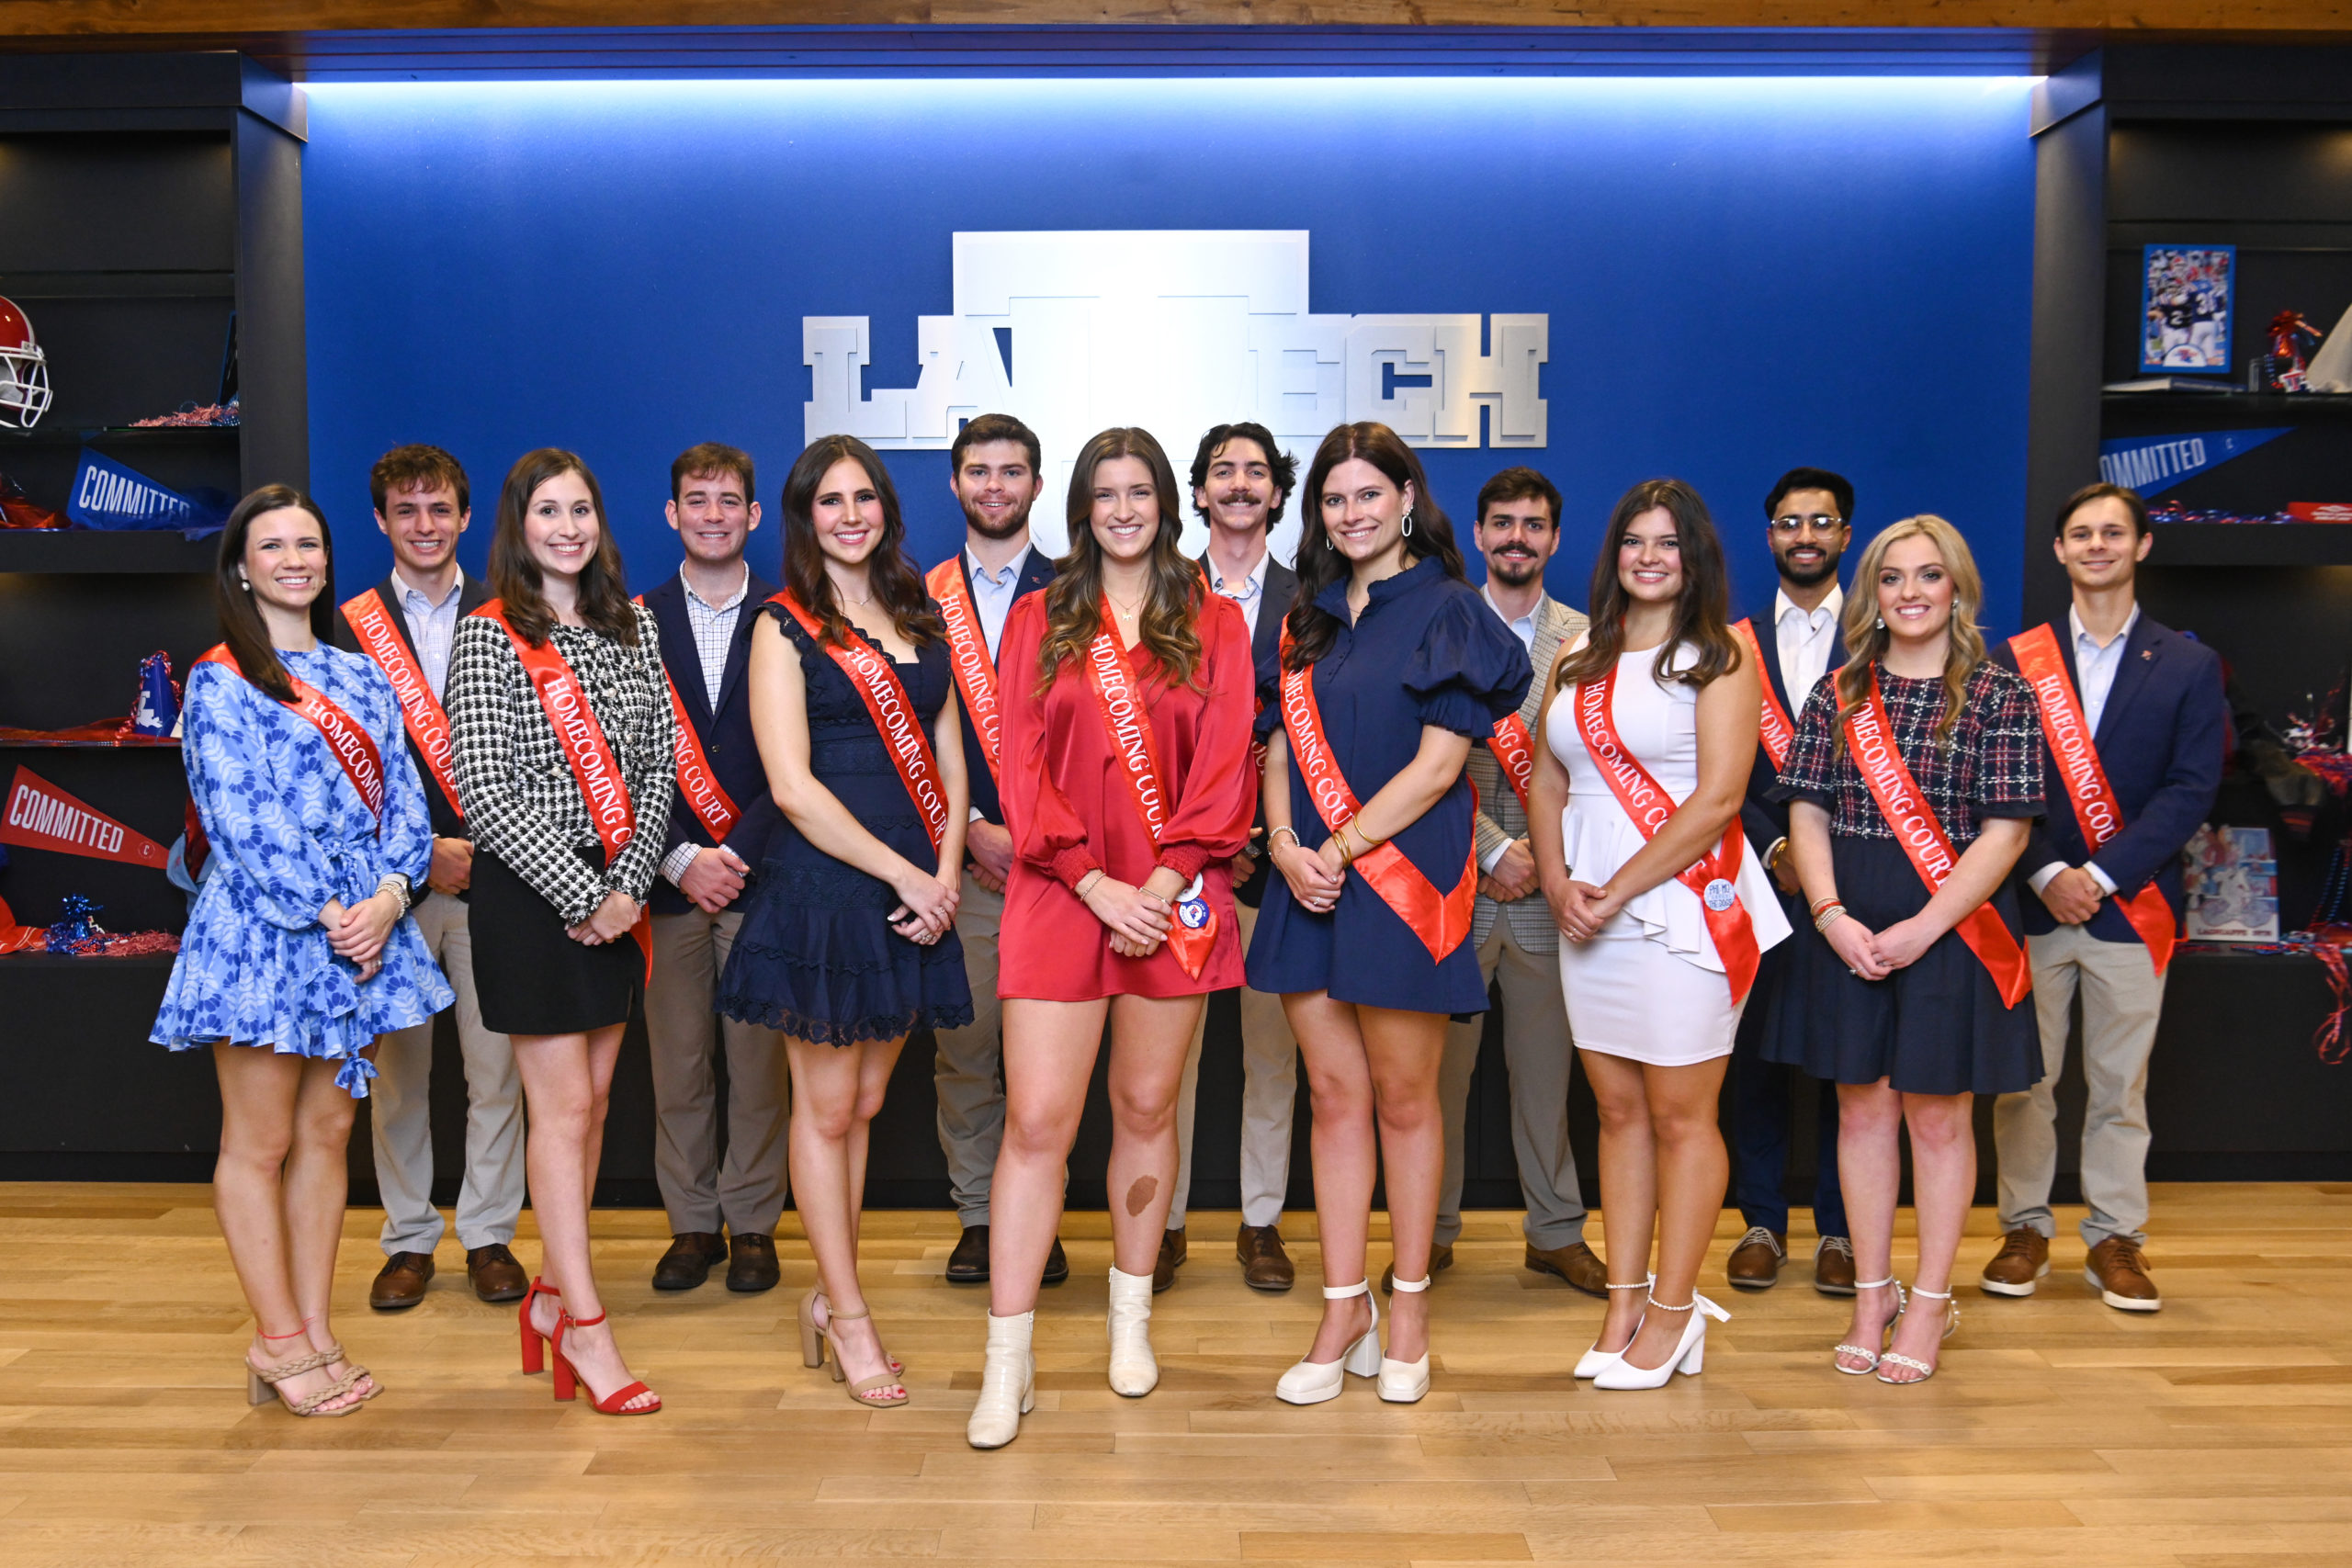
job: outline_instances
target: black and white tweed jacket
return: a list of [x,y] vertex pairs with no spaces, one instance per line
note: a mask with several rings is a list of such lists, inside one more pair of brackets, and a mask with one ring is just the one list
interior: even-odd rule
[[632,649],[592,630],[558,626],[552,640],[576,673],[593,713],[611,746],[635,810],[638,832],[602,874],[578,851],[602,852],[588,809],[554,732],[503,626],[487,617],[469,615],[457,624],[444,699],[453,732],[455,771],[466,821],[477,845],[492,852],[551,904],[568,925],[586,919],[613,890],[643,903],[654,878],[674,789],[673,720],[659,652],[659,633],[651,612],[637,605],[640,644]]

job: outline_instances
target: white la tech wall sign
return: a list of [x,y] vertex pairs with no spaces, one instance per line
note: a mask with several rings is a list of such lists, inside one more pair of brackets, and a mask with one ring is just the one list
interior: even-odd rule
[[[1182,482],[1199,434],[1220,422],[1259,421],[1302,460],[1333,424],[1380,420],[1418,447],[1480,447],[1483,408],[1487,445],[1506,449],[1544,447],[1548,422],[1538,375],[1549,357],[1547,314],[1317,314],[1309,311],[1307,231],[955,232],[952,315],[918,318],[919,378],[913,388],[865,388],[871,355],[867,316],[804,316],[803,354],[814,396],[805,406],[805,440],[849,433],[883,450],[946,449],[962,422],[987,411],[1014,413],[1038,433],[1045,447],[1046,488],[1034,517],[1040,544],[1056,553],[1063,547],[1062,505],[1073,457],[1088,437],[1109,425],[1143,425],[1162,442]],[[1295,502],[1274,547],[1287,559],[1298,509]]]

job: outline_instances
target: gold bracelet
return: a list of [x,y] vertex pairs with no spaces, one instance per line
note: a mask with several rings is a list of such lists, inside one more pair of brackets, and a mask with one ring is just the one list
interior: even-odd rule
[[1088,874],[1073,890],[1075,895],[1083,902],[1093,886],[1108,874],[1102,868],[1098,867]]

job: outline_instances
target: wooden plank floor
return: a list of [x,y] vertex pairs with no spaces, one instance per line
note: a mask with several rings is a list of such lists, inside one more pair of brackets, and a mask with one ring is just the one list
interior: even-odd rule
[[[2153,1264],[2168,1305],[2150,1317],[2109,1312],[2084,1286],[2069,1213],[2051,1280],[2028,1303],[1961,1292],[1966,1316],[1933,1382],[1903,1390],[1829,1371],[1844,1313],[1798,1279],[1759,1296],[1713,1289],[1736,1315],[1712,1335],[1705,1375],[1656,1393],[1599,1393],[1568,1375],[1600,1316],[1598,1303],[1521,1269],[1516,1215],[1474,1214],[1455,1267],[1437,1286],[1434,1392],[1418,1407],[1384,1406],[1360,1381],[1337,1403],[1298,1411],[1272,1399],[1274,1378],[1306,1346],[1319,1302],[1309,1282],[1284,1297],[1250,1293],[1229,1260],[1230,1213],[1194,1214],[1192,1261],[1155,1310],[1163,1382],[1141,1402],[1116,1398],[1103,1384],[1104,1215],[1069,1217],[1073,1279],[1041,1306],[1039,1408],[1012,1450],[976,1454],[961,1438],[981,1358],[983,1292],[944,1284],[952,1215],[884,1212],[868,1216],[867,1289],[916,1398],[906,1410],[865,1412],[798,1363],[790,1312],[813,1267],[787,1243],[784,1288],[762,1296],[652,1293],[646,1279],[667,1237],[658,1212],[600,1213],[597,1253],[624,1345],[670,1407],[651,1419],[603,1418],[517,1373],[513,1314],[472,1300],[454,1245],[425,1303],[397,1316],[365,1310],[379,1212],[349,1214],[338,1298],[344,1338],[390,1391],[352,1418],[309,1422],[244,1406],[237,1360],[250,1329],[202,1188],[0,1184],[0,1565],[462,1564],[561,1556],[576,1565],[730,1556],[880,1556],[1073,1567],[1184,1562],[2203,1564],[2352,1563],[2352,1185],[2215,1185],[2158,1189]],[[1979,1213],[1962,1261],[1971,1275],[1990,1250],[1991,1215]],[[1312,1274],[1311,1216],[1291,1216],[1295,1255]],[[1708,1279],[1739,1226],[1727,1213]]]

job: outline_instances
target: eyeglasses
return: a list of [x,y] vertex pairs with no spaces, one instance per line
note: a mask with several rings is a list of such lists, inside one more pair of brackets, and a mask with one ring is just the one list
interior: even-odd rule
[[1833,534],[1845,525],[1844,519],[1834,515],[1815,514],[1809,516],[1788,514],[1772,520],[1770,526],[1775,533],[1786,536],[1793,536],[1805,531]]

